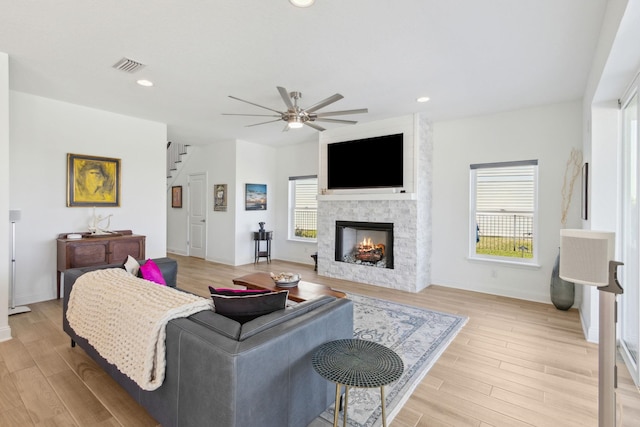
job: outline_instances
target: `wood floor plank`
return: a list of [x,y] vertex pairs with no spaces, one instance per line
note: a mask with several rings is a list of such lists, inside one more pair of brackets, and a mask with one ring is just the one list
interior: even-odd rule
[[23,404],[17,389],[4,362],[0,360],[0,413],[14,408],[23,407]]
[[37,366],[34,366],[21,370],[12,373],[12,378],[28,413],[34,423],[39,423],[45,420],[66,412],[65,406],[59,398]]
[[[551,305],[432,285],[417,294],[320,276],[313,269],[313,265],[276,261],[238,266],[229,266],[171,254],[178,261],[178,287],[208,298],[208,286],[231,287],[233,278],[258,271],[296,271],[309,281],[323,284],[347,293],[365,295],[405,304],[469,317],[467,324],[441,356],[398,414],[391,427],[520,427],[543,426],[564,427],[597,425],[597,384],[598,346],[584,340],[579,314],[576,310],[560,311]],[[88,425],[128,427],[153,426],[157,423],[80,348],[70,348],[68,336],[61,329],[62,300],[54,300],[30,305],[32,312],[9,317],[9,322],[16,339],[0,344],[0,426],[82,426]],[[617,397],[622,427],[640,426],[640,393],[619,358],[619,385]],[[83,407],[95,409],[100,416],[85,414]],[[8,378],[14,389],[6,385]]]
[[106,421],[111,425],[114,417],[102,404],[79,377],[72,372],[70,370],[52,375],[48,379],[52,387],[60,398],[64,401],[67,408],[78,424],[82,426],[89,425],[98,425]]

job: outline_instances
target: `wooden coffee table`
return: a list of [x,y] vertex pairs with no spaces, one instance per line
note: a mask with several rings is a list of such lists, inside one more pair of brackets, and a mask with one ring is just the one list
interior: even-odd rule
[[324,285],[304,281],[300,281],[296,287],[278,287],[268,273],[260,272],[256,272],[232,280],[235,285],[244,286],[248,289],[276,291],[287,290],[289,291],[288,299],[297,302],[301,302],[319,297],[324,295],[340,298],[345,298],[346,294],[342,292],[336,291],[329,287]]

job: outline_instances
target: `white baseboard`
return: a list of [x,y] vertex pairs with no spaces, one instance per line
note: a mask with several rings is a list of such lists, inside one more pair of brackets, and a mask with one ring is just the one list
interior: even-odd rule
[[11,333],[11,329],[9,326],[5,326],[0,328],[0,342],[7,341],[12,339]]

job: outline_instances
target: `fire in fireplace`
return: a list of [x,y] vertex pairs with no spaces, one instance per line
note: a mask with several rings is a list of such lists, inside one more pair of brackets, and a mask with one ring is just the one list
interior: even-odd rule
[[335,258],[336,261],[383,268],[393,268],[393,223],[387,223],[365,222],[341,221],[336,221],[336,235]]

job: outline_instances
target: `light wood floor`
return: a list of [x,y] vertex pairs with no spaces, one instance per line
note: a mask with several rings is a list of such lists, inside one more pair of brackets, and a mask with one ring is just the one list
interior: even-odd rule
[[[415,294],[316,276],[312,266],[276,261],[238,267],[232,267],[173,255],[179,262],[178,286],[207,297],[207,286],[232,286],[231,279],[256,270],[301,272],[305,280],[327,284],[337,289],[468,316],[470,320],[415,391],[393,423],[393,427],[422,426],[597,426],[597,346],[584,341],[577,311],[557,311],[554,306],[434,286]],[[33,312],[11,316],[9,322],[15,339],[0,343],[0,426],[153,426],[158,424],[79,348],[70,349],[69,338],[61,330],[62,305],[60,299],[30,305]],[[640,426],[640,395],[623,364],[619,362],[618,405],[622,415],[620,426]]]

